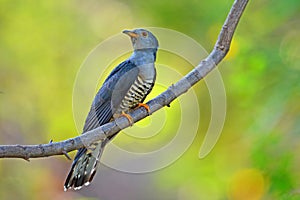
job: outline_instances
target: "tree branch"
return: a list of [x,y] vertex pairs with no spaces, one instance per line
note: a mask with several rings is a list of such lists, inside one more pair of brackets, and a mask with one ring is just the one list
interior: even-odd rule
[[[201,61],[199,65],[176,83],[171,86],[165,91],[158,96],[147,103],[152,113],[160,109],[165,106],[167,106],[176,98],[186,92],[195,84],[205,77],[208,73],[214,69],[221,60],[225,57],[229,50],[232,38],[242,14],[249,0],[235,0],[235,1],[222,28],[217,41],[212,51],[208,56],[208,57]],[[31,145],[0,145],[0,158],[22,158],[29,161],[29,158],[46,157],[56,155],[67,155],[68,152],[87,146],[96,141],[105,139],[105,138],[114,134],[130,125],[127,119],[123,117],[116,119],[113,121],[93,130],[87,132],[80,136],[59,142],[50,142],[49,144]],[[145,108],[141,107],[129,113],[132,117],[133,121],[136,122],[148,116]]]

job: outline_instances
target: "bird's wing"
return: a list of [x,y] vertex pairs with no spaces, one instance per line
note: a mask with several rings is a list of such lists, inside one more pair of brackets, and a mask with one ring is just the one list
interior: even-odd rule
[[116,107],[118,107],[133,83],[136,79],[138,75],[138,67],[128,59],[117,66],[110,74],[105,81],[95,97],[89,113],[86,119],[83,131],[83,133],[96,128],[104,124],[109,122],[113,115],[115,111]]

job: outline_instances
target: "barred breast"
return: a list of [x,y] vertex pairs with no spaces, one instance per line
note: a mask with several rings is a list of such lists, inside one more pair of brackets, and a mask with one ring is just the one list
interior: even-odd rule
[[119,109],[121,111],[125,111],[125,112],[132,108],[136,107],[138,104],[139,103],[143,102],[143,101],[150,92],[154,84],[154,80],[142,80],[144,79],[140,76],[137,76],[137,78],[133,84],[128,91],[121,103]]

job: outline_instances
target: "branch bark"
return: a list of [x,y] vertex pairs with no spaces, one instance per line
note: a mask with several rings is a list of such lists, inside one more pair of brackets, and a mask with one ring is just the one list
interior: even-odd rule
[[[147,103],[152,113],[155,112],[165,106],[167,106],[175,99],[179,96],[188,91],[191,87],[202,79],[220,63],[229,51],[230,45],[235,31],[242,14],[249,0],[235,0],[232,7],[222,28],[217,41],[211,53],[203,60],[190,72],[176,83],[171,86],[165,91],[158,96]],[[117,119],[91,131],[85,133],[80,136],[59,142],[50,142],[49,144],[29,145],[0,145],[0,158],[21,158],[28,160],[31,158],[46,157],[56,155],[67,155],[67,153],[85,146],[88,146],[92,143],[98,140],[102,140],[109,136],[114,134],[130,125],[127,119],[123,117]],[[143,107],[141,107],[129,113],[131,115],[134,122],[140,121],[149,115]]]

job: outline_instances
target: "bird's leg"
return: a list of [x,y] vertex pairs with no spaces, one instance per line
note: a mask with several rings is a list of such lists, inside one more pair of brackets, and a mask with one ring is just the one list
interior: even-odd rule
[[146,110],[149,116],[150,112],[150,109],[148,105],[143,103],[138,103],[138,104],[137,108],[142,107],[144,107]]
[[131,127],[134,123],[132,117],[128,114],[123,111],[122,112],[120,115],[121,116],[123,116],[127,118],[130,124]]

